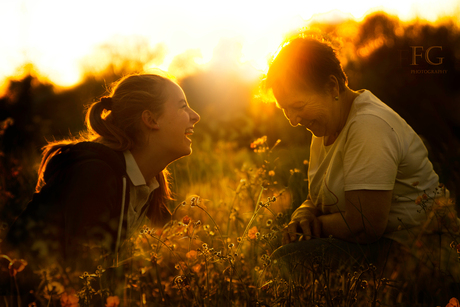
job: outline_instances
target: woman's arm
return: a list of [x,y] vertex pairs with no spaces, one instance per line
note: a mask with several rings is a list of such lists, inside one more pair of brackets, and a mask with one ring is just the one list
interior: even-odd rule
[[345,192],[346,203],[344,212],[322,215],[318,217],[321,223],[321,233],[322,237],[327,237],[331,235],[336,238],[355,243],[368,244],[376,241],[382,236],[387,226],[392,196],[392,190],[381,191],[377,190],[357,190]]

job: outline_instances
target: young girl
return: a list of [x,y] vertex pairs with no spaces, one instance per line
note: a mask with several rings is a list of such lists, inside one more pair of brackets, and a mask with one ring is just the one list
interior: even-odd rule
[[34,197],[23,214],[16,221],[9,233],[7,242],[28,254],[21,254],[21,258],[28,257],[28,262],[37,261],[42,267],[56,260],[64,263],[67,269],[95,272],[92,263],[95,255],[99,255],[100,264],[116,267],[123,260],[120,252],[126,239],[143,224],[162,227],[172,216],[165,203],[170,197],[166,168],[171,162],[192,153],[190,136],[196,123],[200,120],[199,115],[191,109],[181,88],[170,79],[156,74],[127,75],[116,83],[109,96],[102,98],[89,107],[86,117],[87,132],[78,139],[53,142],[45,147],[39,173],[39,179]]

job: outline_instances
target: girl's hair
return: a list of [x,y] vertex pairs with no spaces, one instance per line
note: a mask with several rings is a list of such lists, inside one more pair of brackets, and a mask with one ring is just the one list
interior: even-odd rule
[[340,92],[344,91],[348,82],[347,78],[343,70],[340,62],[332,45],[322,38],[318,38],[311,36],[305,37],[298,37],[285,43],[271,64],[266,79],[266,88],[269,89],[274,87],[292,85],[296,87],[303,87],[306,83],[312,85],[314,89],[321,91],[325,89],[328,83],[330,74],[337,78]]
[[[46,167],[51,158],[60,152],[61,148],[67,145],[87,141],[97,142],[117,151],[131,150],[135,144],[142,144],[143,140],[140,131],[141,115],[144,110],[149,110],[156,114],[161,114],[167,95],[166,84],[173,81],[167,77],[156,74],[132,74],[124,77],[112,84],[109,96],[104,97],[90,105],[87,111],[85,119],[86,131],[80,134],[80,137],[51,142],[43,147],[43,157],[39,169],[39,179],[35,190],[39,192],[45,183],[44,174]],[[148,215],[154,223],[162,218],[161,213],[166,207],[166,201],[172,199],[168,181],[169,172],[165,169],[156,176],[159,186],[153,193],[153,200],[156,208],[150,208]]]

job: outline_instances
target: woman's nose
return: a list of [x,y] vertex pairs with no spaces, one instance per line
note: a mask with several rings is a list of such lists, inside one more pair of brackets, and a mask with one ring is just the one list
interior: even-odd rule
[[284,109],[285,116],[288,120],[289,121],[291,126],[296,127],[299,123],[298,117],[297,116],[295,112],[289,111],[286,109]]

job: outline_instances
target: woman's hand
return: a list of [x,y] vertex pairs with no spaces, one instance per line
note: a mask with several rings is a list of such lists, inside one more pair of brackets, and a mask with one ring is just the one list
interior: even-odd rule
[[302,233],[301,240],[308,240],[313,237],[321,237],[321,223],[317,216],[317,210],[309,204],[308,200],[303,204],[292,214],[290,223],[283,229],[283,233],[282,244],[284,245],[293,242],[297,241],[297,235]]

